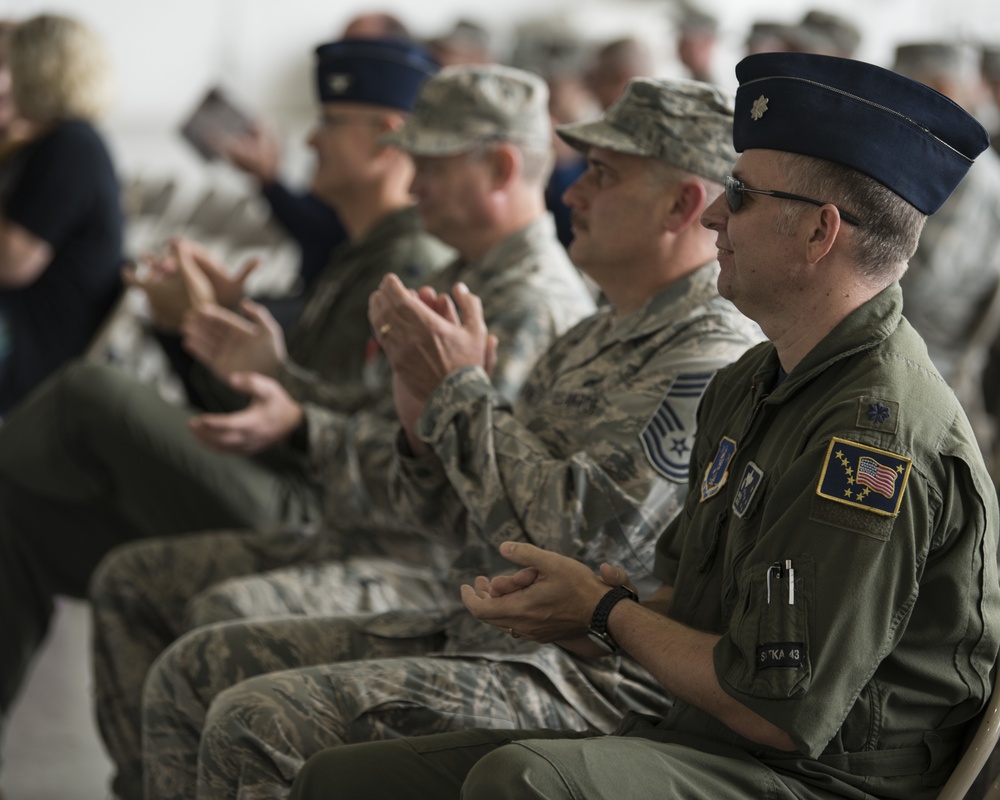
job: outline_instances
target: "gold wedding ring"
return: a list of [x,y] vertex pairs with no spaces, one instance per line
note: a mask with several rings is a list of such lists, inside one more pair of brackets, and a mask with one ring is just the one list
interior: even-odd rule
[[382,336],[386,335],[390,331],[392,327],[390,323],[386,323],[381,325],[379,329],[379,335]]

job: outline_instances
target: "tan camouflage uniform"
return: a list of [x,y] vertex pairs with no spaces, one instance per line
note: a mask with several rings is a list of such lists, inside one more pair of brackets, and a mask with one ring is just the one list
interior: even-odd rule
[[[98,717],[108,748],[123,777],[121,784],[138,782],[141,687],[148,668],[167,645],[186,630],[220,619],[264,614],[320,612],[332,614],[454,606],[456,599],[447,589],[444,571],[454,556],[454,545],[415,535],[400,524],[401,516],[389,511],[388,476],[398,424],[388,384],[392,374],[383,356],[366,368],[379,374],[380,393],[371,393],[366,409],[347,414],[316,406],[310,408],[310,454],[326,489],[324,521],[320,528],[227,532],[133,543],[114,552],[98,567],[90,592],[94,613],[94,662]],[[460,280],[482,299],[488,327],[500,337],[494,381],[501,396],[513,397],[534,362],[558,335],[594,310],[592,299],[557,239],[548,215],[497,245],[475,264],[457,262],[437,274],[430,283],[443,292]],[[236,577],[285,568],[259,578]],[[338,560],[361,555],[370,557],[364,562]],[[314,563],[339,559],[324,569]]]
[[[325,390],[334,401],[349,406],[350,414],[333,413],[319,406],[308,408],[310,449],[315,474],[326,486],[324,535],[314,536],[308,529],[202,536],[188,544],[157,543],[124,550],[108,559],[95,579],[91,591],[95,612],[95,669],[98,687],[98,717],[109,741],[109,749],[123,776],[115,784],[135,786],[139,779],[139,713],[142,682],[150,664],[167,644],[190,626],[237,614],[305,611],[311,595],[325,595],[324,609],[337,614],[400,608],[451,608],[455,600],[445,594],[444,570],[455,555],[451,545],[416,536],[389,508],[388,472],[397,425],[390,391],[369,395],[353,407],[340,391]],[[552,219],[544,215],[505,238],[471,264],[458,259],[431,282],[441,292],[462,281],[483,300],[486,324],[500,339],[493,382],[502,396],[513,399],[533,364],[555,338],[595,310],[592,297],[555,236]],[[516,138],[524,148],[533,143],[546,153],[550,146],[546,88],[540,79],[515,70],[506,81],[487,80],[504,88],[499,94],[466,93],[464,99],[446,91],[448,103],[472,100],[485,106],[495,133]],[[286,565],[285,572],[263,583],[255,581],[244,591],[235,579],[212,594],[198,595],[220,580]],[[365,364],[367,377],[386,388],[392,373],[381,355]],[[319,587],[311,578],[313,561],[338,559]],[[477,119],[476,113],[461,114],[454,120],[442,112],[434,120],[447,120],[450,132]],[[242,602],[239,611],[226,610],[220,602],[229,590]],[[359,555],[382,559],[358,564],[338,560]]]
[[[480,370],[462,370],[447,379],[431,401],[424,422],[451,408],[455,419],[442,424],[442,446],[463,445],[445,460],[465,459],[457,468],[463,492],[444,498],[447,481],[436,489],[453,509],[441,518],[474,545],[466,550],[472,571],[485,569],[483,530],[504,529],[503,537],[524,535],[516,520],[531,520],[535,540],[545,530],[561,548],[569,546],[557,532],[571,519],[569,539],[581,543],[583,555],[630,564],[636,576],[648,575],[653,536],[675,512],[686,481],[686,449],[698,399],[713,369],[737,356],[760,333],[714,294],[714,268],[710,267],[663,292],[643,309],[619,320],[606,311],[564,337],[539,364],[521,397],[517,417]],[[151,797],[190,796],[194,791],[199,736],[208,706],[217,693],[246,676],[293,666],[330,663],[301,685],[308,697],[325,684],[323,672],[338,673],[332,686],[347,685],[333,661],[446,651],[456,656],[364,665],[364,687],[349,685],[355,712],[348,698],[332,698],[335,709],[309,699],[293,735],[306,734],[322,715],[332,722],[345,711],[351,729],[332,734],[334,741],[412,730],[491,723],[507,727],[532,720],[578,727],[614,725],[621,707],[663,708],[653,681],[629,668],[579,662],[551,649],[485,636],[479,626],[465,631],[465,615],[403,614],[349,620],[289,619],[215,625],[190,634],[164,654],[147,682],[145,726],[147,795]],[[210,734],[201,747],[212,796],[234,768],[245,775],[245,796],[283,795],[303,757],[324,742],[296,740],[276,788],[270,765],[259,772],[235,749],[230,760]],[[439,484],[445,475],[423,460],[415,466],[421,480]],[[460,520],[462,499],[477,506],[476,519]],[[337,611],[339,590],[333,589],[323,599]],[[612,523],[619,526],[612,543],[602,537]],[[333,580],[339,585],[344,567],[335,564]],[[384,701],[384,715],[368,713]],[[655,461],[668,479],[659,477],[651,464]],[[735,156],[728,152],[723,173]]]
[[[561,650],[510,639],[461,612],[448,616],[398,612],[365,618],[309,618],[222,623],[195,630],[171,646],[151,670],[145,688],[143,733],[147,797],[191,797],[198,766],[198,796],[283,797],[303,759],[322,747],[350,741],[476,726],[552,725],[610,730],[626,708],[662,713],[665,701],[654,680],[627,661],[578,659]],[[737,357],[758,335],[755,327],[715,294],[716,266],[712,265],[663,291],[640,310],[622,319],[605,310],[561,338],[538,364],[513,410],[476,368],[455,372],[433,393],[420,425],[438,455],[404,467],[414,484],[409,496],[422,498],[419,513],[429,520],[436,505],[443,530],[464,531],[465,546],[453,569],[452,598],[468,576],[498,571],[495,543],[520,538],[577,555],[596,567],[602,560],[625,565],[635,579],[649,578],[656,535],[680,508],[687,483],[687,461],[698,400],[715,369]],[[389,655],[410,657],[340,664]],[[290,666],[308,668],[263,675]]]
[[917,250],[901,280],[904,296],[904,314],[926,342],[932,361],[946,379],[952,382],[959,361],[1000,279],[1000,249],[995,235],[1000,228],[1000,158],[993,150],[985,150],[974,162],[966,176],[940,210],[928,218],[920,238]]

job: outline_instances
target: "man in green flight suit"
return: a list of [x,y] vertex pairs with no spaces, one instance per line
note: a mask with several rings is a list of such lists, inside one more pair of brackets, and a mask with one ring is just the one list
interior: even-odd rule
[[701,218],[718,236],[721,293],[759,323],[770,340],[717,374],[702,400],[686,507],[659,539],[656,572],[664,584],[640,605],[620,568],[605,564],[598,570],[524,542],[500,544],[500,553],[522,569],[463,587],[463,599],[474,616],[517,638],[558,643],[581,654],[624,653],[648,669],[676,702],[662,719],[629,714],[613,735],[598,737],[555,730],[466,732],[333,748],[312,758],[298,776],[292,798],[600,798],[933,798],[957,761],[964,735],[988,700],[1000,629],[997,565],[997,499],[965,415],[903,316],[899,280],[926,217],[938,209],[988,142],[985,130],[959,107],[922,85],[872,65],[825,56],[783,53],[751,56],[739,63],[734,142],[741,155],[725,190]]

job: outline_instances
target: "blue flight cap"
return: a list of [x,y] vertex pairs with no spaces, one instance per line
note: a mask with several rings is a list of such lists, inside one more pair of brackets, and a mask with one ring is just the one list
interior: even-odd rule
[[316,72],[318,96],[321,103],[351,102],[378,105],[406,111],[412,110],[420,87],[427,78],[437,72],[438,66],[421,46],[399,40],[355,38],[324,44],[316,48],[317,63]]
[[882,68],[861,61],[802,53],[763,53],[745,57],[735,68],[740,83],[735,103],[734,140],[735,150],[768,149],[791,152],[836,162],[870,176],[927,215],[936,212],[963,178],[976,156],[989,146],[989,137],[982,125],[950,99],[922,84]]

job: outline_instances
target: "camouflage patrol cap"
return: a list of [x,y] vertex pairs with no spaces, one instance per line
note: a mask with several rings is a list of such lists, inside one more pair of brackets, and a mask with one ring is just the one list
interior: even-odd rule
[[721,184],[731,171],[737,156],[732,144],[733,98],[715,86],[686,79],[662,80],[636,77],[630,81],[620,97],[599,120],[558,126],[556,133],[569,144],[580,150],[595,146],[622,153],[655,158]]
[[548,110],[548,90],[544,81],[531,73],[501,65],[446,67],[423,85],[412,114],[402,129],[385,135],[381,141],[415,155],[440,156],[464,152],[481,143],[504,141],[548,147],[551,142],[551,126]]

